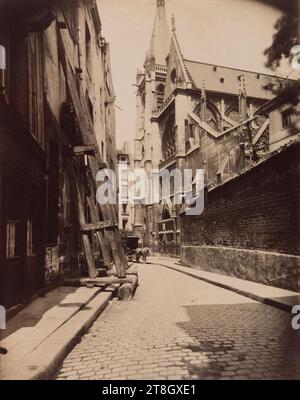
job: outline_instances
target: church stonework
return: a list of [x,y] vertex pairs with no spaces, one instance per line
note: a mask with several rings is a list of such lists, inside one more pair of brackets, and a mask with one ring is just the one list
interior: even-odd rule
[[[171,30],[167,21],[164,0],[157,0],[155,20],[150,45],[143,68],[137,72],[137,116],[134,155],[134,168],[144,168],[148,174],[154,170],[193,169],[204,169],[205,184],[208,188],[225,181],[241,171],[268,151],[268,115],[260,111],[260,107],[273,97],[266,87],[275,80],[280,83],[280,79],[264,74],[184,59],[176,31],[175,19],[173,15]],[[179,255],[181,240],[180,215],[184,210],[183,206],[174,204],[175,193],[171,193],[170,201],[165,204],[135,204],[134,231],[139,236],[144,246],[149,246],[155,251],[162,251],[166,254]]]

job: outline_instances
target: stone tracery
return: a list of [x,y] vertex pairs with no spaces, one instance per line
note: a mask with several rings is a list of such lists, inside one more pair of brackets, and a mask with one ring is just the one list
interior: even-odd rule
[[164,159],[166,160],[173,156],[176,152],[176,145],[175,124],[175,119],[174,114],[169,117],[169,118],[164,131],[162,141],[162,148]]

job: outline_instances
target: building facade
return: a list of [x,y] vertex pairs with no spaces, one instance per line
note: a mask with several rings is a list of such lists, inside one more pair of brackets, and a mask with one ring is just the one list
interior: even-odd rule
[[[211,187],[230,178],[267,153],[270,147],[269,136],[270,119],[267,113],[261,111],[261,106],[273,97],[270,86],[285,84],[282,79],[264,74],[184,59],[176,32],[175,19],[173,15],[170,29],[166,19],[165,0],[157,0],[155,21],[149,50],[146,57],[143,70],[137,72],[137,121],[135,143],[135,168],[145,168],[148,175],[153,171],[165,171],[191,169],[194,177],[197,169],[204,169],[205,186]],[[166,253],[179,254],[181,242],[180,215],[185,206],[174,203],[175,194],[171,184],[171,199],[165,202],[160,198],[159,204],[140,201],[135,208],[134,232],[144,238],[145,245]]]
[[[39,292],[58,284],[64,276],[75,276],[85,268],[72,189],[67,166],[75,147],[82,145],[77,118],[74,111],[69,89],[70,83],[65,71],[66,62],[71,66],[72,76],[78,92],[85,94],[79,98],[86,106],[95,131],[102,159],[111,168],[115,168],[116,158],[115,137],[114,96],[109,55],[109,46],[103,37],[100,16],[96,2],[91,0],[31,1],[3,1],[0,6],[0,43],[6,50],[6,68],[2,73],[0,135],[0,301],[7,309],[12,309],[26,302]],[[79,189],[82,194],[91,189],[88,184],[85,156],[78,154],[77,159]]]
[[119,230],[127,232],[133,232],[134,216],[134,204],[130,200],[130,192],[132,189],[132,184],[130,174],[133,174],[133,163],[132,156],[129,151],[128,143],[124,141],[123,148],[117,151],[117,164],[118,194],[119,198],[118,205],[118,214]]

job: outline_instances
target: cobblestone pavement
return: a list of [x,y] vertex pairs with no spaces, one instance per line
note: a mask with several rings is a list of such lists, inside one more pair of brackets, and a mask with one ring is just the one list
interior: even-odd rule
[[228,379],[265,379],[300,378],[300,331],[296,331],[291,328],[291,317],[288,313],[254,301],[227,290],[206,283],[172,270],[152,264],[139,265],[140,285],[133,300],[129,302],[122,302],[114,300],[95,322],[89,331],[67,357],[55,379]]

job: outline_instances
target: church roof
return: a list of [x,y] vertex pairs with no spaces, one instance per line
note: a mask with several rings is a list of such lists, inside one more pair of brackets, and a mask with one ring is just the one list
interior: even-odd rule
[[204,80],[206,90],[220,92],[237,95],[239,94],[240,84],[240,76],[244,74],[247,96],[251,97],[267,99],[270,99],[275,96],[270,91],[263,88],[263,87],[272,81],[282,81],[285,79],[256,72],[252,72],[238,69],[211,64],[187,60],[183,60],[186,66],[193,84],[197,88],[201,89]]
[[155,58],[155,63],[157,64],[166,65],[166,58],[169,52],[170,46],[170,31],[168,23],[166,18],[165,5],[165,0],[157,0],[157,4],[156,15],[152,33],[151,41],[148,56]]

